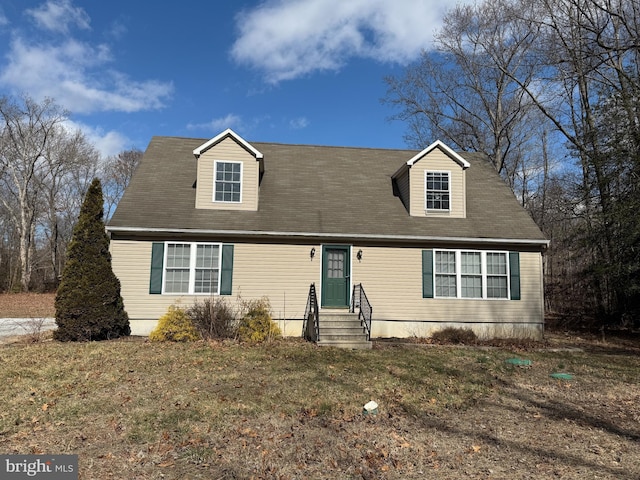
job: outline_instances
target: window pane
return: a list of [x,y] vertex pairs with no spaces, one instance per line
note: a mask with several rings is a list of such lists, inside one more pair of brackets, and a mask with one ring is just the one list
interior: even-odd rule
[[482,276],[463,276],[461,279],[461,283],[462,297],[469,298],[482,298]]
[[506,276],[501,276],[499,277],[487,277],[487,298],[507,298],[507,280]]
[[189,281],[189,269],[177,269],[175,270],[167,270],[165,276],[165,293],[188,293]]
[[216,293],[218,289],[218,283],[219,271],[216,269],[203,269],[195,271],[194,293]]
[[481,256],[480,252],[461,252],[461,274],[481,274]]
[[327,272],[328,278],[344,278],[344,259],[345,253],[341,251],[327,251],[328,270]]
[[167,268],[188,268],[190,259],[190,244],[168,244],[167,259]]
[[492,275],[507,275],[506,258],[506,253],[487,253],[486,257],[487,259],[487,274]]
[[436,275],[436,297],[457,297],[456,280],[456,275]]
[[218,253],[219,249],[217,245],[198,245],[197,247],[196,268],[217,268],[218,264]]
[[436,273],[456,273],[455,256],[455,252],[436,252]]

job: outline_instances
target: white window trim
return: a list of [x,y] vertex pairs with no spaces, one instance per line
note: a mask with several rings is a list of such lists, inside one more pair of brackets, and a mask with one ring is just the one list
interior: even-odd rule
[[[222,243],[207,242],[165,241],[162,275],[162,295],[219,295],[220,290],[222,265]],[[189,280],[188,292],[167,292],[165,288],[167,267],[167,261],[169,245],[190,245]],[[195,275],[196,267],[197,247],[203,245],[218,246],[218,283],[216,292],[195,292]]]
[[[213,177],[213,190],[212,201],[215,203],[236,204],[241,204],[243,199],[243,169],[244,163],[240,161],[224,160],[214,160]],[[240,196],[239,201],[234,201],[216,200],[217,165],[221,163],[240,164]]]
[[[460,249],[456,250],[450,249],[434,249],[433,260],[433,292],[434,298],[445,299],[478,300],[503,301],[511,299],[511,277],[509,257],[509,251],[493,250],[488,251],[468,249]],[[462,270],[461,255],[463,252],[476,253],[481,253],[482,287],[482,297],[462,297],[462,284],[461,279],[463,275]],[[437,293],[437,284],[436,279],[438,275],[436,268],[436,264],[437,252],[455,252],[456,264],[456,296],[439,296]],[[497,253],[505,255],[506,266],[507,293],[506,297],[487,297],[487,277],[492,276],[499,276],[487,274],[487,253]]]
[[[439,170],[425,170],[424,181],[424,208],[426,212],[432,213],[436,213],[441,212],[443,213],[452,211],[452,204],[453,200],[452,189],[452,176],[451,171]],[[427,208],[427,191],[428,179],[427,181],[428,174],[447,174],[448,178],[448,182],[449,190],[448,188],[449,200],[449,209],[439,209]]]

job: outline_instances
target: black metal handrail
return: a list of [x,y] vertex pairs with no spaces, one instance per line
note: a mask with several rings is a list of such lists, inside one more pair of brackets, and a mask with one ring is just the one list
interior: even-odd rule
[[367,336],[367,340],[370,340],[371,333],[372,311],[372,307],[367,297],[361,283],[353,286],[353,292],[351,300],[351,305],[350,312],[355,313],[357,307],[359,315],[358,317],[361,321],[361,323],[365,330]]
[[316,342],[319,340],[319,311],[315,285],[313,282],[310,286],[304,318],[303,327],[303,336],[306,340]]

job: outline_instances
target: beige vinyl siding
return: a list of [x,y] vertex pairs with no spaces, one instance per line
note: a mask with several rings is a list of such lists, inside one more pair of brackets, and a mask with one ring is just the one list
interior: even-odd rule
[[441,329],[443,325],[414,323],[410,321],[452,323],[467,327],[459,322],[496,324],[495,329],[509,329],[512,324],[543,323],[543,296],[541,268],[541,254],[536,252],[520,252],[521,288],[521,300],[487,300],[422,298],[422,248],[390,248],[353,246],[354,251],[363,250],[362,262],[353,257],[353,280],[355,284],[361,283],[373,308],[374,316],[373,336],[390,337],[401,337],[426,335],[431,328]]
[[401,200],[404,206],[409,210],[410,206],[410,199],[409,176],[409,168],[405,167],[398,175],[395,180],[398,189],[398,193]]
[[[287,329],[287,335],[300,335],[310,285],[313,281],[318,285],[321,260],[321,254],[310,259],[310,251],[313,245],[256,244],[234,243],[233,295],[224,297],[234,304],[242,300],[256,299],[266,296],[270,300],[274,319],[281,319],[280,326]],[[120,280],[125,308],[132,321],[155,321],[166,312],[170,304],[187,307],[198,301],[210,296],[149,294],[150,269],[152,241],[136,241],[114,240],[111,244],[114,271]],[[321,252],[321,245],[315,245],[316,251]],[[298,322],[290,322],[285,319],[298,319]],[[154,323],[145,329],[150,331]]]
[[[259,160],[231,138],[226,138],[204,152],[197,161],[196,208],[203,209],[244,210],[254,211],[258,209],[259,167]],[[215,161],[243,162],[242,170],[241,203],[213,202],[214,176],[214,169]]]
[[[463,218],[466,216],[465,181],[465,171],[462,166],[438,148],[436,148],[415,163],[410,169],[409,175],[410,181],[410,215],[415,216],[436,215],[440,216],[444,215],[454,218]],[[435,212],[431,211],[427,212],[425,208],[425,171],[429,171],[450,172],[450,206],[451,210],[448,212]]]
[[[352,284],[362,283],[373,309],[373,337],[392,337],[427,336],[434,330],[445,326],[472,327],[480,336],[538,336],[542,333],[543,311],[543,299],[541,254],[537,252],[520,252],[521,300],[487,300],[422,298],[422,248],[378,247],[354,245],[351,250]],[[297,336],[301,334],[309,287],[310,283],[316,283],[319,299],[321,295],[321,245],[298,245],[234,243],[233,294],[224,298],[236,305],[241,300],[255,299],[267,296],[271,303],[273,316],[287,335]],[[111,245],[114,273],[120,278],[125,308],[131,318],[133,334],[147,334],[172,303],[185,308],[208,296],[149,294],[150,268],[152,241],[112,240]],[[315,258],[310,258],[310,248],[316,248]],[[362,260],[357,259],[357,251],[362,249]]]

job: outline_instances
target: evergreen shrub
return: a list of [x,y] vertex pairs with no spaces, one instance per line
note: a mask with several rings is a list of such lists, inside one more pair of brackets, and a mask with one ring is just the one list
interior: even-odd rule
[[160,318],[156,327],[150,334],[149,339],[154,342],[164,342],[168,341],[179,342],[195,341],[201,338],[191,319],[185,310],[171,305],[166,314]]
[[255,300],[248,300],[243,302],[243,308],[244,314],[240,321],[238,332],[239,338],[243,341],[254,343],[262,342],[266,340],[270,340],[281,337],[282,333],[277,324],[272,319],[270,302],[265,296],[264,298]]
[[87,192],[80,211],[78,221],[74,228],[72,238],[67,250],[67,258],[56,294],[55,303],[55,318],[58,328],[53,332],[54,339],[61,341],[85,341],[113,339],[130,334],[129,318],[124,308],[119,281],[113,272],[109,247],[109,238],[106,233],[103,218],[103,200],[102,189],[99,179],[94,179]]

